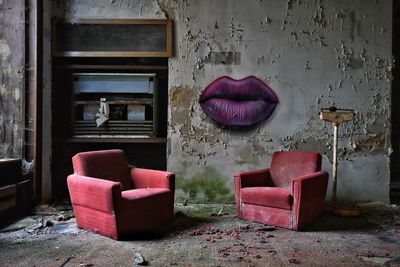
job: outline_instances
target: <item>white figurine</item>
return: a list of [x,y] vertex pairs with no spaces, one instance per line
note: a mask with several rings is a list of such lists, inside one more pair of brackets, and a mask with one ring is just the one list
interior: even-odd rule
[[96,114],[96,121],[97,127],[99,127],[109,120],[109,117],[110,111],[108,103],[106,102],[106,98],[100,98],[100,106],[97,113]]

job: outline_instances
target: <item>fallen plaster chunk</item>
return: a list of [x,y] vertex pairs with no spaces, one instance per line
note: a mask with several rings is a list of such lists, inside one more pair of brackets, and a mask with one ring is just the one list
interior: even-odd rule
[[143,265],[141,266],[147,265],[146,261],[142,254],[137,252],[135,253],[134,254],[134,263],[137,265]]

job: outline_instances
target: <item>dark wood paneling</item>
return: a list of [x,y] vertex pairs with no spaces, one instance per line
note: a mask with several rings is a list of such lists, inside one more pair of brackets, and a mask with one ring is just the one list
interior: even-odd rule
[[21,159],[11,159],[9,160],[4,160],[0,161],[0,187],[15,184],[21,181],[22,180],[21,165]]

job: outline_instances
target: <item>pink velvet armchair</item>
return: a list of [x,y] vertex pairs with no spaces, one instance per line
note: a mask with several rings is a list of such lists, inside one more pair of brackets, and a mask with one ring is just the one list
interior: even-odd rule
[[83,152],[77,154],[72,158],[74,173],[67,178],[68,187],[78,227],[89,230],[114,239],[118,239],[122,236],[155,228],[164,224],[173,218],[174,200],[174,174],[167,172],[133,167],[129,169],[123,150],[103,150],[101,151]]
[[270,168],[237,173],[234,177],[234,186],[235,192],[237,217],[244,220],[262,223],[295,230],[300,229],[316,220],[324,211],[325,207],[324,202],[327,189],[328,177],[328,173],[321,170],[321,155],[316,152],[287,151],[273,153],[271,164]]

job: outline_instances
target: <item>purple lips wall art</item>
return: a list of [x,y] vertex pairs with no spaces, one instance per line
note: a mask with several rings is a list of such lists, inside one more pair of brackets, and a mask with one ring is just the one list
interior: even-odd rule
[[259,79],[253,76],[249,76],[245,78],[238,80],[233,79],[227,76],[222,76],[208,85],[201,95],[199,101],[202,108],[208,117],[222,125],[227,126],[251,126],[259,123],[270,117],[279,102],[276,94],[269,86]]

